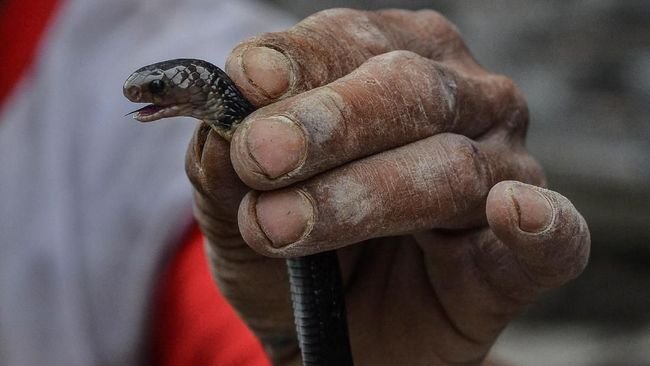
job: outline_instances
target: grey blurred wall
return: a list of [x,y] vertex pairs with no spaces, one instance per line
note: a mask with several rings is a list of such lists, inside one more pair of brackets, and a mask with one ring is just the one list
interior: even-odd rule
[[591,263],[584,275],[566,288],[554,292],[528,311],[524,319],[529,321],[584,322],[631,330],[650,325],[650,122],[650,1],[646,0],[508,0],[490,1],[468,0],[408,1],[321,1],[273,0],[301,18],[322,9],[341,6],[368,9],[395,7],[412,9],[432,8],[441,12],[458,25],[475,56],[488,69],[508,75],[516,81],[526,95],[531,112],[531,125],[528,141],[529,148],[546,169],[551,187],[569,197],[586,217],[592,231],[593,243]]

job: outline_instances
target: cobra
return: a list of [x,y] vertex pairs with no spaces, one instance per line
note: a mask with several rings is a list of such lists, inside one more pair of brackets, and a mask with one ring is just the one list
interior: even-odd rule
[[[226,140],[230,141],[234,132],[244,118],[254,110],[253,106],[241,93],[226,73],[209,62],[193,59],[175,59],[142,67],[128,77],[123,88],[124,95],[132,102],[151,104],[130,113],[137,121],[148,122],[170,117],[183,116],[193,117],[205,123]],[[340,271],[336,252],[332,251],[287,260],[296,329],[304,366],[349,366],[353,364],[349,341]]]

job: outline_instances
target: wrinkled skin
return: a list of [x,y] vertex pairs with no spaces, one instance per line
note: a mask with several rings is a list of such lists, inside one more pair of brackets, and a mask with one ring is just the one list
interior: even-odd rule
[[340,9],[317,13],[285,32],[264,34],[236,46],[225,68],[239,88],[259,109],[245,120],[229,144],[204,126],[198,126],[187,153],[187,172],[195,187],[195,214],[207,239],[207,249],[219,288],[261,340],[276,365],[298,365],[299,357],[293,327],[284,258],[338,248],[344,280],[353,354],[357,365],[394,365],[481,364],[500,332],[519,311],[546,290],[555,288],[578,276],[587,263],[590,242],[587,224],[566,197],[539,187],[546,184],[542,170],[523,146],[529,116],[524,100],[511,80],[485,71],[472,58],[454,26],[434,11],[411,12],[394,10],[367,12]]

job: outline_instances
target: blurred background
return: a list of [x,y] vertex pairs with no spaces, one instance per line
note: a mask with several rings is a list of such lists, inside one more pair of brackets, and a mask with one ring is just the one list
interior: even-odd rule
[[527,99],[531,114],[528,147],[546,169],[550,186],[570,198],[587,219],[592,233],[592,252],[589,266],[580,278],[562,289],[548,294],[505,332],[495,350],[495,354],[520,365],[591,365],[650,364],[650,122],[650,0],[557,0],[535,1],[531,0],[341,1],[323,1],[273,0],[300,18],[329,7],[351,7],[367,9],[394,7],[415,9],[430,8],[440,11],[457,25],[478,61],[490,70],[507,75],[517,82]]
[[[526,310],[504,333],[494,349],[494,356],[515,365],[613,365],[650,364],[650,124],[647,120],[650,115],[650,0],[502,0],[492,1],[468,0],[352,0],[324,0],[311,2],[294,0],[265,0],[291,13],[298,19],[327,8],[346,7],[373,9],[392,7],[411,9],[431,8],[439,11],[457,25],[477,60],[488,69],[512,77],[521,88],[528,102],[531,118],[527,147],[546,169],[550,187],[570,198],[587,219],[592,233],[591,262],[582,276],[561,289],[548,293],[537,303]],[[103,2],[98,16],[79,14],[84,22],[70,28],[81,45],[105,57],[104,46],[77,29],[99,29],[112,44],[147,42],[150,32],[158,29],[158,1]],[[125,3],[145,8],[149,15],[139,34],[121,33],[129,25]],[[224,33],[219,49],[224,53],[245,33],[258,31],[248,24],[242,29],[230,29],[236,36]],[[250,16],[262,29],[265,18],[280,17],[267,9]],[[107,85],[91,81],[79,99],[86,100],[88,92]],[[206,14],[206,25],[225,32],[211,14]],[[131,121],[119,121],[118,130],[138,129]],[[113,62],[126,70],[132,70],[122,58]],[[166,47],[163,43],[151,45],[155,53]],[[183,39],[171,39],[177,44],[193,46]],[[129,340],[115,332],[118,343]],[[53,7],[54,0],[43,0],[42,4]],[[180,151],[184,151],[186,139],[181,139]],[[137,51],[127,57],[144,57]],[[0,82],[10,74],[0,72]],[[100,131],[98,123],[87,129]],[[41,13],[29,13],[30,17],[42,17]],[[127,102],[117,95],[123,104],[126,112]],[[99,134],[94,139],[104,142]],[[181,184],[187,184],[183,174]]]

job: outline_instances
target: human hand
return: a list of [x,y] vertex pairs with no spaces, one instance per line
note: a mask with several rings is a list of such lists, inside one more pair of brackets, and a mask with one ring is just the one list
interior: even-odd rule
[[545,185],[542,170],[523,147],[528,118],[525,102],[510,79],[484,71],[471,57],[455,28],[436,12],[330,10],[313,15],[286,32],[266,34],[240,44],[232,53],[225,69],[248,99],[259,108],[237,130],[230,145],[203,125],[197,129],[187,153],[187,172],[195,187],[195,213],[208,242],[207,248],[220,289],[262,341],[275,364],[296,364],[298,358],[284,258],[337,249],[342,267],[352,348],[357,365],[480,363],[504,326],[525,305],[535,300],[542,291],[556,287],[577,276],[587,263],[590,236],[584,220],[567,199],[558,194],[532,185]]

